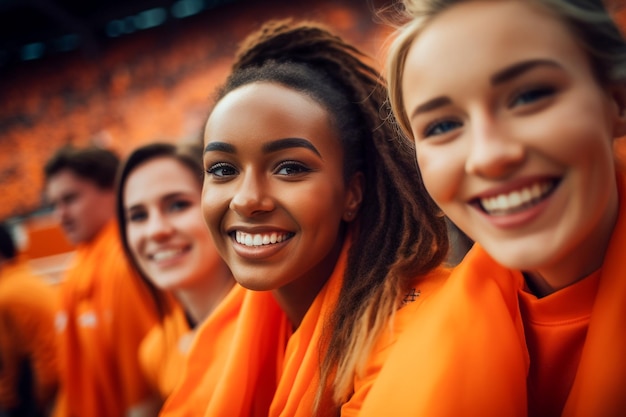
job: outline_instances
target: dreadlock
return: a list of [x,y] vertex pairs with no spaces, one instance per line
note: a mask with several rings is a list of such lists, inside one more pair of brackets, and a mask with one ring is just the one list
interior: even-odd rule
[[356,172],[362,172],[365,179],[365,189],[359,215],[351,225],[352,242],[338,304],[328,320],[321,345],[321,375],[316,400],[316,410],[339,406],[351,395],[353,377],[363,364],[376,338],[394,315],[401,299],[417,276],[427,273],[444,261],[448,248],[446,225],[438,209],[425,190],[409,145],[402,145],[394,128],[383,117],[390,113],[387,107],[385,85],[378,72],[370,63],[371,59],[319,24],[310,22],[294,23],[290,20],[269,22],[243,42],[226,83],[218,93],[217,101],[236,88],[254,82],[273,82],[306,94],[326,109],[344,148],[344,176],[346,180]]

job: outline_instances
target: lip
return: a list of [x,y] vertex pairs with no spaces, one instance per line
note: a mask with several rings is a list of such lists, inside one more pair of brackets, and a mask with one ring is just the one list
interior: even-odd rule
[[560,180],[560,177],[556,176],[548,176],[544,175],[542,176],[535,176],[519,178],[509,181],[505,184],[488,189],[471,197],[468,201],[470,204],[481,199],[493,197],[502,194],[507,194],[511,192],[525,188],[539,182],[555,182]]

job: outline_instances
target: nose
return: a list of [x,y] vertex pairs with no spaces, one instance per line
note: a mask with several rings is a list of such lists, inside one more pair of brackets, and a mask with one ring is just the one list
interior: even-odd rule
[[56,203],[53,207],[53,214],[54,218],[62,224],[67,222],[70,220],[71,216],[71,211],[68,205],[66,204],[60,203]]
[[275,207],[274,202],[270,195],[269,186],[266,179],[259,175],[252,173],[244,174],[240,175],[240,181],[236,188],[235,192],[230,201],[229,208],[238,214],[243,217],[252,217],[256,215],[272,211]]
[[153,213],[155,212],[149,214],[146,229],[147,236],[151,239],[157,241],[161,241],[170,237],[174,233],[175,229],[169,220],[164,216],[160,213]]
[[526,158],[526,149],[522,141],[516,139],[514,135],[503,124],[499,124],[492,120],[484,119],[474,124],[470,132],[471,136],[470,143],[470,147],[465,165],[466,172],[475,175],[488,178],[500,178],[505,177],[518,167]]

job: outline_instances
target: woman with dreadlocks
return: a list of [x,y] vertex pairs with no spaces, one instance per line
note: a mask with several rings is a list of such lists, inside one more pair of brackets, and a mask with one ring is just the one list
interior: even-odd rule
[[[241,287],[200,329],[191,352],[183,381],[164,407],[161,416],[203,415],[210,416],[326,416],[339,414],[341,405],[350,400],[344,411],[358,408],[392,339],[390,320],[395,316],[393,332],[402,328],[402,317],[415,309],[420,301],[443,282],[448,272],[439,266],[449,250],[445,222],[423,188],[414,187],[421,182],[409,149],[400,148],[393,129],[379,118],[385,101],[385,90],[378,73],[363,54],[316,23],[270,22],[244,42],[225,84],[220,91],[205,128],[203,213],[218,249]],[[235,335],[230,344],[212,344],[220,322],[237,314]]]

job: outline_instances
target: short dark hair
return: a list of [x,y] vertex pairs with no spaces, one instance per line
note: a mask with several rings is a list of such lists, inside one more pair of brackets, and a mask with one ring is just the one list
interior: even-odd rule
[[114,189],[115,183],[115,179],[120,160],[116,153],[110,150],[95,147],[79,148],[69,145],[58,149],[48,161],[44,168],[45,177],[46,181],[60,172],[64,170],[70,170],[76,175],[92,182],[102,189]]

